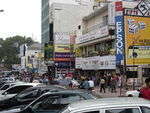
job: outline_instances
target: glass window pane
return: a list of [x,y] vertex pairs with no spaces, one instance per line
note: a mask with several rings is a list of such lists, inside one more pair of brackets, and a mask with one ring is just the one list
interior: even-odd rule
[[106,110],[106,113],[140,113],[139,109],[137,108],[125,108],[123,109],[118,109]]

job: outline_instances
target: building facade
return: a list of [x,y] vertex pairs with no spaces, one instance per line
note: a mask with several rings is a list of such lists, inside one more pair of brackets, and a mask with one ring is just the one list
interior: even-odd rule
[[55,70],[58,74],[62,73],[63,74],[68,73],[68,72],[73,70],[75,66],[75,62],[73,53],[72,48],[75,43],[75,38],[77,29],[81,29],[81,21],[84,16],[89,14],[92,10],[92,4],[84,6],[82,5],[65,4],[59,3],[52,3],[49,7],[49,37],[45,36],[45,37],[41,39],[47,38],[44,43],[45,60],[47,65],[48,65],[49,70]]
[[[111,74],[115,74],[117,69],[116,64],[116,57],[117,39],[116,35],[117,31],[116,26],[116,15],[117,15],[115,2],[109,2],[105,1],[102,2],[98,0],[95,0],[94,7],[93,5],[94,11],[92,13],[82,19],[82,35],[77,37],[76,42],[77,45],[76,50],[76,71],[81,75],[90,75],[88,76],[95,75],[102,75],[110,73]],[[133,8],[139,3],[137,2],[122,2],[122,6],[121,4],[122,9],[125,8]],[[123,74],[124,70],[121,70],[120,73]],[[123,65],[123,61],[122,64],[120,65]]]

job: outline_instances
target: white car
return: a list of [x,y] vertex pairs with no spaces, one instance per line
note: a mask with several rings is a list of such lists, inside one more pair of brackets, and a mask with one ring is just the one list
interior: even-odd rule
[[20,84],[14,85],[5,90],[0,91],[0,101],[11,98],[15,96],[19,93],[23,91],[28,88],[40,85],[39,83],[22,83],[24,84]]
[[14,85],[26,83],[24,82],[19,81],[17,82],[12,83],[8,83],[4,84],[1,88],[0,86],[0,91],[5,90]]
[[127,91],[125,95],[128,97],[139,97],[140,92],[137,90],[130,90],[132,91]]
[[120,97],[122,98],[107,98],[91,100],[86,100],[73,103],[66,107],[63,111],[59,112],[60,113],[150,113],[150,101],[148,100],[147,100],[140,98]]

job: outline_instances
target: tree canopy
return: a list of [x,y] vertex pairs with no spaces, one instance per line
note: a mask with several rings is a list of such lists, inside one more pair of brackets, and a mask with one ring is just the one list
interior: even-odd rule
[[16,35],[18,36],[9,37],[4,40],[1,38],[0,39],[0,64],[3,63],[7,68],[11,68],[12,64],[20,64],[20,59],[18,55],[19,55],[19,51],[20,45],[25,44],[30,45],[34,43],[35,42],[31,39],[33,38],[20,36]]

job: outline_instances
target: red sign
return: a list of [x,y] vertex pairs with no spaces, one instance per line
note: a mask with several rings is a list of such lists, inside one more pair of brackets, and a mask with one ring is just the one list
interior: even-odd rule
[[119,2],[115,2],[115,10],[118,11],[123,11],[123,6],[122,1],[117,1]]
[[75,59],[69,58],[54,58],[54,61],[73,61]]

